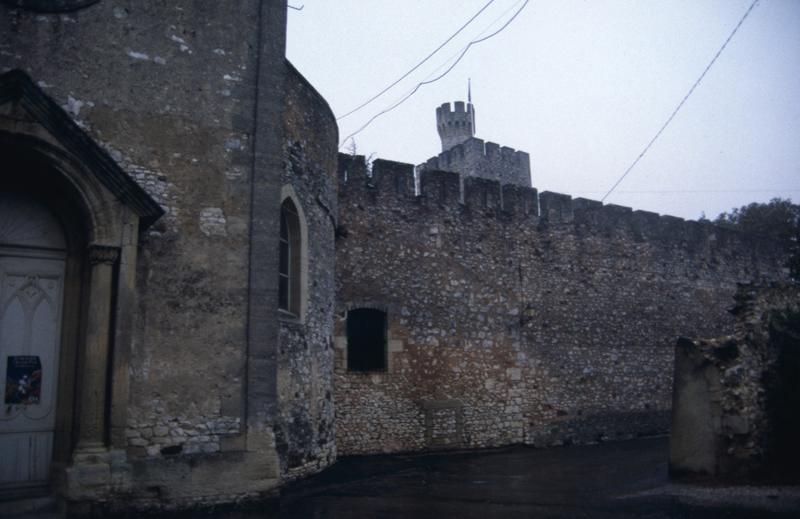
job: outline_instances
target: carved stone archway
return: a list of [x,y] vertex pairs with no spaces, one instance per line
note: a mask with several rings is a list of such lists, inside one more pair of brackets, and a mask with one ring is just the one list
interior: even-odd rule
[[63,328],[61,361],[69,367],[60,372],[58,410],[54,467],[63,474],[53,476],[66,484],[60,490],[70,500],[97,499],[111,491],[113,485],[126,484],[118,477],[112,478],[116,465],[125,464],[124,435],[128,396],[128,363],[136,288],[135,284],[137,245],[139,232],[160,217],[164,210],[115,163],[112,158],[22,71],[11,71],[0,76],[0,156],[3,160],[1,189],[22,193],[43,203],[63,222],[68,241]]

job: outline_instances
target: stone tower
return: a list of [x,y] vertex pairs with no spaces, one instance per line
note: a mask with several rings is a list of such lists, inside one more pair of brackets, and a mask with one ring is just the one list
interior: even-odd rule
[[468,102],[458,101],[454,102],[452,111],[450,103],[444,103],[436,109],[437,128],[442,144],[442,152],[419,166],[424,169],[456,172],[465,177],[477,177],[497,181],[503,184],[512,184],[527,187],[531,186],[530,158],[528,153],[475,138],[475,110],[471,100],[471,91],[468,90]]
[[436,109],[437,128],[442,144],[442,151],[445,151],[472,138],[475,134],[475,111],[471,102],[464,103],[463,101],[456,101],[454,104],[454,110],[452,112],[450,103],[445,103]]

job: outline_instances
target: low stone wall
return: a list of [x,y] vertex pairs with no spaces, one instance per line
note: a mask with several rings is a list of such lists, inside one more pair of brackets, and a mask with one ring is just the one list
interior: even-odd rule
[[713,339],[679,339],[675,351],[675,380],[673,397],[670,472],[675,476],[702,475],[725,479],[774,478],[796,480],[800,477],[800,447],[796,444],[800,434],[800,419],[796,416],[800,401],[800,286],[785,284],[759,288],[749,285],[740,287],[733,310],[737,320],[734,334]]

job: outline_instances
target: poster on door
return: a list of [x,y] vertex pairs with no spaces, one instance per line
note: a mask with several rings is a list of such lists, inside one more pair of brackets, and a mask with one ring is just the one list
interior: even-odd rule
[[39,356],[31,356],[9,356],[7,359],[7,364],[5,394],[5,404],[28,405],[39,405],[41,397],[42,371],[41,362]]

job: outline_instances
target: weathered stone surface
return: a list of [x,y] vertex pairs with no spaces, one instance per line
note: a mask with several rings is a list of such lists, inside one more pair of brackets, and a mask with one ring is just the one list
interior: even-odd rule
[[334,236],[337,214],[336,169],[338,132],[333,114],[325,101],[301,75],[288,65],[284,114],[284,168],[281,178],[284,185],[291,185],[302,209],[307,229],[308,247],[307,251],[306,308],[303,315],[282,318],[280,324],[280,350],[278,356],[278,392],[280,404],[280,426],[276,429],[277,445],[281,460],[283,478],[292,479],[315,472],[331,464],[336,459],[333,390],[333,352],[330,344],[335,293],[334,279]]

